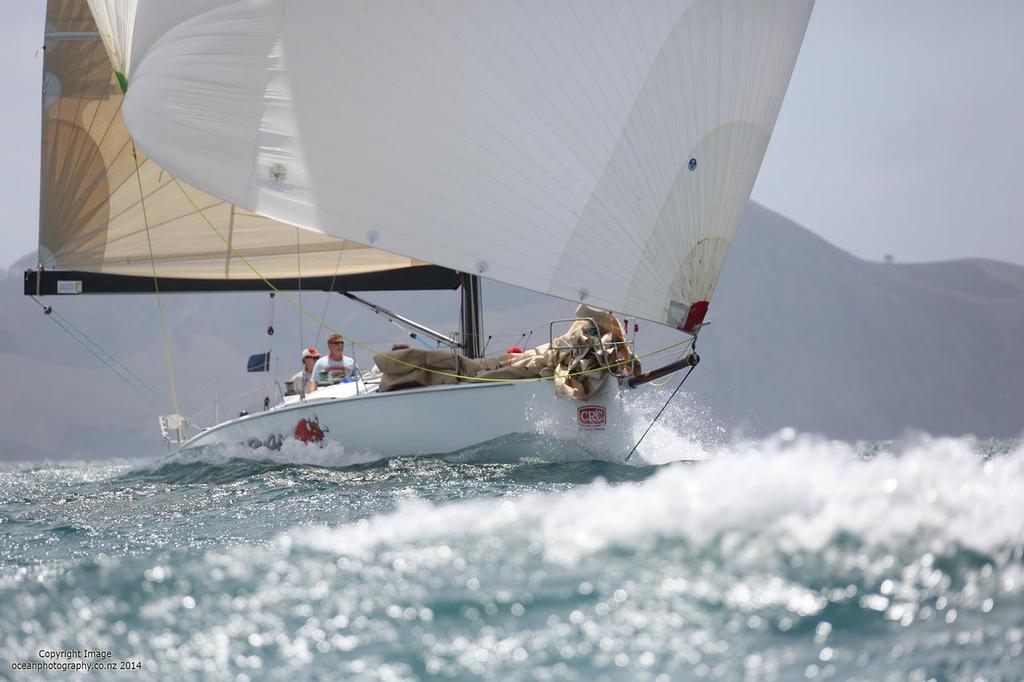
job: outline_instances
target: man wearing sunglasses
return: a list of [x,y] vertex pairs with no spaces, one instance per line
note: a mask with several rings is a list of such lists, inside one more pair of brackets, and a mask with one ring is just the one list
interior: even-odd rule
[[355,376],[357,370],[353,359],[344,355],[344,340],[341,334],[331,333],[327,339],[329,354],[318,359],[313,367],[313,377],[318,385],[331,385],[336,384],[348,378]]

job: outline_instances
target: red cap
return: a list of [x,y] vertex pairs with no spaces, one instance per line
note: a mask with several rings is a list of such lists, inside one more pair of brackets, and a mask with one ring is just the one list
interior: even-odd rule
[[513,346],[509,348],[508,348],[506,352],[506,353],[511,354],[520,354],[524,352],[523,349],[517,346]]
[[308,347],[303,351],[302,356],[303,360],[307,358],[319,358],[320,354],[315,347]]

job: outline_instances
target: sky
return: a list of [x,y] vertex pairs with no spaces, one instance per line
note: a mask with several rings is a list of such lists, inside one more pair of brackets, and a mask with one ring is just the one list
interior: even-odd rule
[[[786,99],[752,196],[754,200],[794,220],[843,249],[872,261],[891,255],[899,262],[933,261],[967,257],[985,257],[1024,265],[1024,222],[1017,194],[1024,188],[1024,20],[1024,2],[1009,0],[975,2],[936,0],[819,0],[814,10]],[[45,2],[41,0],[0,0],[0,93],[0,123],[7,132],[0,189],[0,266],[5,267],[36,249],[42,27]]]
[[1024,1],[988,0],[981,2],[934,0],[819,0],[815,7],[779,119],[752,198],[805,226],[838,246],[866,259],[879,260],[889,253],[898,261],[929,261],[965,257],[988,257],[1024,265],[1024,223],[1020,193],[1024,184]]

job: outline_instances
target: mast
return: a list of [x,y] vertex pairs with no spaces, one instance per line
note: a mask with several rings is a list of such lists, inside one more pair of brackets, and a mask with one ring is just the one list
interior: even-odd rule
[[483,327],[481,289],[480,276],[462,272],[460,276],[461,296],[460,338],[464,355],[470,358],[478,358],[484,355],[483,339]]

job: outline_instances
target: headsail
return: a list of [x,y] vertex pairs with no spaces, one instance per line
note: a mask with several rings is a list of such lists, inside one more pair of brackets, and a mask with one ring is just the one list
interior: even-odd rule
[[125,71],[134,28],[135,3],[113,0],[93,4],[103,28],[99,30],[85,0],[49,0],[47,11],[47,32],[44,68],[42,175],[39,242],[41,263],[46,267],[114,275],[131,275],[152,279],[151,255],[159,277],[217,280],[251,280],[258,278],[246,261],[267,278],[330,278],[423,266],[424,262],[384,252],[319,232],[288,225],[238,207],[179,181],[138,149],[137,156],[122,116],[123,93],[117,72]]
[[262,215],[530,289],[682,327],[699,323],[752,188],[806,29],[813,0],[597,0],[593,2],[509,2],[306,0],[302,2],[205,0],[172,11],[160,0],[128,0],[135,13],[129,41],[113,32],[113,52],[128,55],[126,119],[137,140],[159,163],[206,191]]

